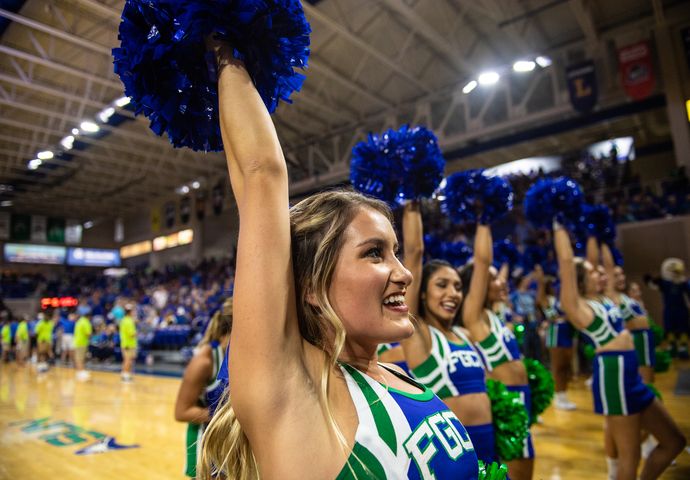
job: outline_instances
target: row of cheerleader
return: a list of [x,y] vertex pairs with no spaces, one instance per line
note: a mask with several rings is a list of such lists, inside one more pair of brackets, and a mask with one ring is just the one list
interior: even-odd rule
[[[504,297],[506,279],[492,265],[491,223],[511,209],[514,198],[509,183],[480,171],[460,172],[443,179],[445,163],[433,133],[421,127],[394,129],[354,147],[350,180],[355,189],[318,192],[290,208],[287,166],[270,113],[302,85],[305,77],[293,69],[307,67],[310,28],[298,0],[187,1],[183,2],[127,0],[120,29],[121,46],[114,50],[115,67],[137,112],[150,117],[153,131],[167,134],[174,146],[208,151],[224,149],[240,222],[230,334],[210,341],[189,366],[178,397],[178,419],[189,419],[187,405],[206,391],[211,405],[195,412],[205,426],[200,442],[193,441],[197,478],[366,479],[530,479],[533,475],[535,453],[529,427],[550,401],[549,376],[539,363],[523,360],[513,331],[490,306]],[[633,330],[647,328],[639,314],[628,329],[614,307],[621,306],[621,294],[611,291],[611,306],[605,302],[599,265],[610,266],[610,251],[603,241],[597,261],[576,259],[568,231],[583,224],[611,235],[600,208],[587,213],[579,187],[569,179],[539,181],[529,197],[525,212],[539,226],[553,229],[558,266],[560,308],[566,318],[594,347],[593,392],[595,411],[606,418],[606,446],[614,479],[636,479],[642,428],[658,440],[639,476],[644,479],[658,478],[686,443],[674,422],[639,375]],[[476,224],[472,260],[460,268],[439,259],[423,265],[424,239],[419,201],[437,201],[451,221]],[[404,208],[400,242],[393,225],[393,209]],[[225,366],[217,366],[218,349],[227,342]],[[378,358],[382,344],[392,347]]]

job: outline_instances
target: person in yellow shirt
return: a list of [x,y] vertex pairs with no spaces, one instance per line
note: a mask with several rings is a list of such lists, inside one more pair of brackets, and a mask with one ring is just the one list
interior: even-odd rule
[[121,378],[123,382],[131,382],[133,379],[133,369],[136,358],[138,345],[137,338],[136,322],[132,316],[134,308],[134,304],[127,304],[125,307],[125,315],[120,322],[119,328],[120,344],[123,360],[122,371]]
[[85,366],[86,355],[91,335],[93,331],[91,323],[89,319],[86,315],[81,315],[77,321],[75,326],[74,337],[75,367],[77,371],[76,375],[77,381],[86,381],[90,379],[90,375]]
[[6,363],[9,361],[9,354],[11,350],[11,332],[10,321],[7,316],[3,316],[1,322],[2,327],[0,329],[0,338],[2,353],[2,361]]
[[19,322],[15,335],[15,351],[17,363],[20,367],[24,365],[29,351],[29,331],[26,317],[22,316]]
[[38,348],[39,363],[37,365],[37,371],[41,373],[48,371],[48,361],[52,356],[52,351],[53,331],[56,318],[52,318],[42,317],[36,325],[37,344]]

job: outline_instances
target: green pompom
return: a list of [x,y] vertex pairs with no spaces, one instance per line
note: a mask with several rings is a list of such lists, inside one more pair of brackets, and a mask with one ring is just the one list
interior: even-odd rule
[[659,400],[664,401],[660,392],[654,385],[650,383],[651,384],[645,384],[654,394]]
[[656,359],[654,369],[655,372],[660,373],[667,372],[670,368],[672,359],[671,354],[668,350],[657,348],[655,350],[655,355]]
[[538,416],[548,408],[554,396],[555,390],[554,380],[552,374],[538,361],[526,358],[523,361],[526,367],[529,385],[531,393],[531,412],[530,425],[536,421]]
[[523,450],[523,440],[527,438],[529,426],[527,413],[521,401],[518,393],[509,391],[503,383],[492,379],[487,379],[487,393],[491,401],[491,405],[495,438],[496,452],[503,461],[510,461],[521,457]]
[[588,361],[592,361],[592,360],[596,354],[596,350],[593,346],[589,344],[585,344],[583,347],[583,352],[585,357]]
[[478,480],[506,480],[508,471],[506,464],[500,464],[496,462],[492,462],[491,464],[486,464],[479,459],[479,473]]
[[659,325],[650,317],[648,317],[649,324],[651,329],[654,336],[654,344],[658,347],[662,342],[664,338],[665,333],[663,328]]

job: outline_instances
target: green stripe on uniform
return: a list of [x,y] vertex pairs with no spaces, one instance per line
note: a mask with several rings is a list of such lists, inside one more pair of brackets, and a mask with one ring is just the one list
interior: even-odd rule
[[370,385],[359,371],[348,365],[343,365],[353,378],[360,388],[371,410],[379,435],[384,442],[391,450],[395,454],[397,454],[397,442],[395,430],[391,419],[383,403]]
[[201,427],[201,425],[189,423],[187,428],[186,437],[186,454],[185,475],[192,478],[196,477],[197,449],[197,444]]
[[434,356],[430,354],[424,362],[417,366],[412,369],[412,373],[417,377],[425,377],[433,372],[439,368],[438,362]]
[[618,361],[620,357],[616,355],[602,357],[604,369],[604,374],[601,380],[603,382],[607,407],[605,413],[609,415],[621,415],[623,412],[623,408],[621,396],[623,393],[620,388],[620,377],[622,374]]
[[365,447],[356,442],[346,464],[336,478],[336,480],[361,480],[365,479],[378,480],[386,480],[386,476],[384,468],[375,456]]

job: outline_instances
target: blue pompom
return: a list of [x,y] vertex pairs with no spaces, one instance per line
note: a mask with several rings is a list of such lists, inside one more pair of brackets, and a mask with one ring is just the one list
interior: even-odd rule
[[381,135],[369,134],[368,141],[358,143],[353,149],[352,154],[350,179],[352,184],[358,191],[383,200],[391,204],[398,204],[408,200],[430,197],[442,180],[445,163],[435,135],[426,128],[419,126],[412,128],[404,124],[399,130],[389,130]]
[[462,267],[472,259],[473,255],[473,251],[472,247],[461,241],[457,242],[453,242],[441,241],[436,237],[429,235],[424,235],[425,250],[432,259],[439,259],[447,261],[456,268]]
[[608,243],[612,242],[616,236],[616,227],[608,207],[604,205],[594,205],[584,204],[579,219],[579,226],[582,230],[582,233],[587,236],[594,236],[600,241]]
[[454,173],[446,178],[443,183],[439,198],[442,211],[455,223],[477,223],[488,224],[500,218],[513,208],[513,194],[512,187],[502,177],[485,175],[482,169]]
[[520,263],[524,270],[524,271],[529,272],[533,271],[536,265],[540,265],[542,268],[545,274],[550,275],[557,276],[558,268],[555,252],[552,245],[527,245],[522,255]]
[[624,266],[624,260],[622,254],[619,249],[612,245],[610,245],[610,249],[614,260],[615,265],[622,267]]
[[125,86],[125,94],[131,97],[136,114],[142,113],[151,120],[150,128],[159,136],[166,132],[175,147],[189,147],[195,150],[218,151],[223,149],[219,125],[217,80],[213,55],[206,51],[204,38],[212,33],[232,45],[235,57],[243,61],[269,112],[273,112],[281,100],[289,102],[290,93],[301,88],[304,76],[294,71],[293,67],[306,68],[309,51],[309,27],[299,0],[219,0],[206,2],[197,0],[126,0],[119,29],[120,48],[113,48],[115,69]]
[[538,181],[530,187],[525,197],[524,204],[525,217],[536,226],[551,228],[554,219],[570,225],[578,220],[582,210],[583,194],[578,184],[570,178],[564,177],[553,179],[543,179]]
[[507,264],[511,267],[517,267],[521,262],[521,254],[513,242],[506,238],[506,239],[499,241],[493,243],[493,264],[496,268],[500,268],[502,265]]

